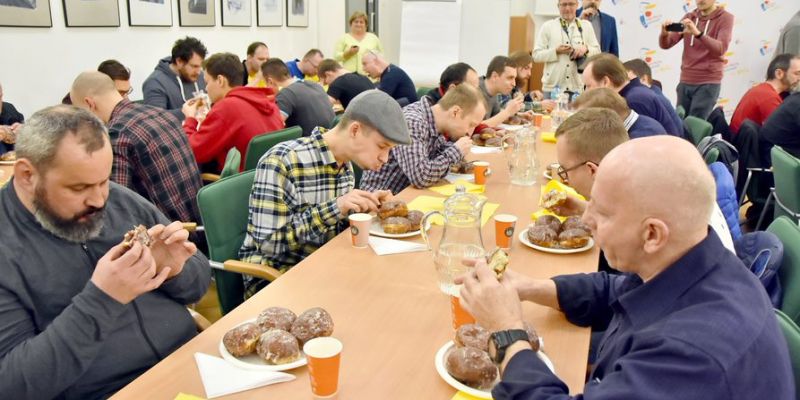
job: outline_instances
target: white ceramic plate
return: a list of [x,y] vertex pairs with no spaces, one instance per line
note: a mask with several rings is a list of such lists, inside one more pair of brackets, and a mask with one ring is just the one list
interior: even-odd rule
[[526,127],[530,127],[532,125],[529,123],[519,125],[501,124],[498,125],[498,128],[503,129],[510,132],[516,131]]
[[584,246],[580,248],[571,249],[551,248],[537,245],[529,241],[527,237],[527,228],[519,234],[519,240],[525,245],[534,249],[544,252],[558,254],[570,254],[582,252],[591,249],[594,245],[593,238],[589,238],[589,242]]
[[[491,392],[472,388],[460,382],[451,376],[447,371],[445,366],[446,356],[449,349],[454,346],[453,341],[449,341],[439,349],[435,357],[435,367],[441,378],[451,386],[458,390],[482,399],[492,399]],[[555,372],[554,366],[549,358],[541,351],[535,353],[547,366],[551,371]]]
[[372,235],[387,238],[394,238],[392,239],[413,237],[421,234],[419,229],[401,234],[392,234],[384,232],[379,219],[376,215],[373,220],[369,233]]
[[[265,371],[282,371],[294,369],[303,366],[307,364],[307,360],[301,349],[301,358],[291,363],[275,365],[268,364],[255,353],[244,357],[236,357],[228,352],[223,343],[222,339],[220,339],[219,347],[219,351],[223,359],[235,366],[243,369]],[[242,324],[236,325],[238,326],[250,322],[256,322],[255,318],[242,322]]]
[[543,173],[543,177],[547,179],[547,180],[551,180],[553,179],[551,175],[549,174],[547,170],[546,169]]
[[16,161],[17,160],[12,160],[14,161],[0,161],[0,165],[14,165]]

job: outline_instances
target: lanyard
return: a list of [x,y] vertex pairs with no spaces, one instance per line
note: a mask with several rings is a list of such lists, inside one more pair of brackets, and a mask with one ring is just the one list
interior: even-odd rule
[[[568,31],[568,25],[564,19],[562,18],[559,19],[562,30],[563,30],[567,35],[569,39],[570,35]],[[583,32],[582,27],[580,21],[576,18],[574,21],[578,29],[580,36],[582,37]]]

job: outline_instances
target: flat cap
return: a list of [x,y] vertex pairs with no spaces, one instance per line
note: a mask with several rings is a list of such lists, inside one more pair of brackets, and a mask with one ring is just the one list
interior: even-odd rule
[[376,89],[362,92],[350,101],[343,115],[350,120],[364,123],[378,130],[381,135],[390,141],[397,144],[411,144],[411,140],[407,125],[402,112],[401,108],[396,100],[384,92]]

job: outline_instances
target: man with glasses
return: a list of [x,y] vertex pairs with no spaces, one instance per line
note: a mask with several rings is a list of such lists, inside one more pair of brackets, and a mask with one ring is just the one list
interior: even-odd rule
[[320,64],[324,58],[323,53],[318,49],[315,48],[310,50],[303,56],[302,60],[295,59],[291,61],[287,61],[286,65],[292,76],[298,79],[314,82],[319,82],[318,71]]
[[557,0],[560,17],[544,23],[538,34],[533,54],[534,61],[545,64],[542,80],[544,96],[549,99],[553,90],[558,86],[561,91],[568,91],[577,93],[582,91],[583,85],[579,71],[582,64],[586,58],[601,52],[594,30],[590,22],[577,20],[576,13],[578,5],[577,0]]
[[[133,93],[133,89],[130,83],[130,70],[118,61],[113,59],[103,61],[98,67],[97,71],[109,76],[112,80],[117,91],[124,99],[128,100],[130,95]],[[62,100],[62,104],[71,104],[70,94],[67,93]]]
[[180,122],[170,113],[165,110],[129,101],[121,95],[109,77],[99,72],[83,72],[75,79],[70,94],[73,104],[89,111],[105,123],[108,128],[114,157],[111,180],[134,191],[152,203],[172,221],[199,221],[199,212],[196,201],[196,194],[202,185],[196,161]]

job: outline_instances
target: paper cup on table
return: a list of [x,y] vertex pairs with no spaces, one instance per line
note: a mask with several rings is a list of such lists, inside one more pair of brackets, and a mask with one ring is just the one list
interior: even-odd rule
[[475,323],[476,321],[473,316],[466,311],[460,304],[460,300],[458,296],[450,295],[450,301],[452,320],[453,329],[456,330],[462,325]]
[[534,126],[537,127],[542,127],[544,114],[535,113],[534,115],[533,122]]
[[502,249],[506,250],[510,249],[513,239],[517,217],[509,214],[499,214],[494,216],[495,228],[496,246]]
[[488,168],[490,163],[482,161],[477,161],[473,163],[474,170],[474,180],[475,184],[482,185],[486,183],[486,179],[489,173]]
[[357,248],[367,248],[369,241],[369,232],[373,217],[371,215],[363,213],[351,214],[348,218],[350,223],[350,229],[352,245]]
[[308,361],[308,366],[312,392],[315,398],[329,398],[335,396],[338,391],[338,386],[340,363],[340,357],[343,346],[340,341],[332,337],[321,337],[310,340],[304,344],[303,351]]

